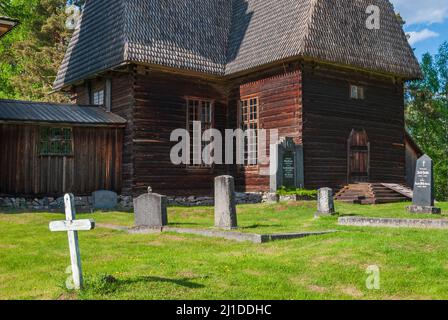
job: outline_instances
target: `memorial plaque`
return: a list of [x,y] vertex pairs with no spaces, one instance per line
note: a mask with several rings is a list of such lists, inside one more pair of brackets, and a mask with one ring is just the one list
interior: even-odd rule
[[415,178],[414,189],[413,205],[420,206],[434,206],[433,185],[433,174],[432,159],[425,155],[417,161]]
[[284,138],[280,143],[271,145],[270,152],[270,164],[271,168],[270,189],[271,192],[277,192],[280,187],[284,187],[293,189],[296,188],[304,188],[303,155],[303,146],[295,144],[293,138]]
[[294,153],[290,151],[288,151],[284,153],[282,164],[283,181],[282,185],[286,187],[287,188],[294,188],[296,187],[295,178],[295,166]]
[[433,164],[432,160],[428,155],[424,155],[417,161],[414,187],[413,198],[413,206],[408,207],[408,211],[412,213],[432,213],[436,214],[441,213],[441,209],[434,207],[435,200],[434,199],[434,189],[433,168]]

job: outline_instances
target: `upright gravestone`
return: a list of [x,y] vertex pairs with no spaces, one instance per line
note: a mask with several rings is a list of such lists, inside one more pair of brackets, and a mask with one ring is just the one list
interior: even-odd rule
[[111,210],[117,207],[118,201],[118,197],[116,192],[104,190],[100,190],[92,193],[92,200],[94,209],[101,210]]
[[425,155],[417,160],[416,169],[414,188],[413,195],[413,205],[408,207],[408,212],[413,213],[417,213],[440,214],[442,209],[434,207],[435,202],[434,197],[434,187],[433,168],[433,164],[432,160],[429,156]]
[[215,227],[225,229],[233,229],[237,228],[237,219],[236,208],[235,191],[234,178],[230,176],[221,176],[215,178]]
[[331,215],[335,213],[334,202],[332,189],[328,188],[322,188],[318,190],[318,200],[316,217],[326,215]]
[[276,193],[281,186],[294,189],[304,187],[304,178],[303,155],[303,146],[295,144],[293,138],[286,138],[278,144],[271,145],[270,152],[270,170],[271,174],[270,183],[270,192]]
[[152,193],[151,188],[148,188],[148,193],[140,196],[134,200],[135,224],[138,227],[147,227],[151,228],[162,227],[168,225],[167,208],[167,201],[166,197],[159,194]]

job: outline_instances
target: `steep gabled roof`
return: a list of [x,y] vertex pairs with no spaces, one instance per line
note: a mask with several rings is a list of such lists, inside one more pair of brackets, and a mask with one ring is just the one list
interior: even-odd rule
[[[394,75],[409,79],[421,77],[419,65],[388,0],[125,0],[88,0],[79,27],[74,34],[55,82],[55,88],[58,89],[95,74],[126,63],[140,63],[166,66],[220,76],[230,75],[285,59],[300,57]],[[366,10],[369,5],[376,5],[380,7],[381,27],[378,31],[366,29]]]
[[0,100],[0,121],[38,122],[49,123],[83,124],[98,125],[122,125],[126,124],[126,120],[115,114],[108,112],[97,106],[85,106],[65,104],[47,103],[23,101],[11,100]]

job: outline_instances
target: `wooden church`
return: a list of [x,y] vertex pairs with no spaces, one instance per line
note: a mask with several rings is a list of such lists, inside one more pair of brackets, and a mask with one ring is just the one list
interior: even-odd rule
[[[385,184],[406,185],[406,156],[413,157],[420,152],[405,133],[404,112],[404,82],[422,77],[420,68],[389,0],[271,0],[88,0],[78,27],[71,41],[55,82],[55,89],[70,92],[76,105],[98,106],[105,112],[127,120],[122,132],[121,160],[117,162],[120,182],[113,185],[119,193],[133,195],[142,194],[150,186],[157,192],[169,195],[207,195],[213,193],[213,177],[224,174],[235,175],[238,190],[250,192],[269,191],[270,177],[260,174],[263,167],[251,153],[246,154],[246,165],[173,165],[170,160],[170,150],[177,143],[170,141],[171,131],[180,128],[191,129],[192,121],[200,121],[203,128],[214,128],[222,131],[235,128],[278,129],[281,138],[290,138],[303,148],[302,168],[305,188],[329,187],[347,191],[347,186],[381,187]],[[380,29],[369,29],[365,24],[370,15],[365,11],[371,4],[380,8]]]

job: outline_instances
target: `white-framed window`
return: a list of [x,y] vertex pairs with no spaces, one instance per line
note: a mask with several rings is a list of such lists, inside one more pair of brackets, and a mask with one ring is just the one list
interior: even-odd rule
[[350,98],[353,99],[364,100],[365,96],[365,92],[364,87],[356,85],[350,85]]
[[93,93],[93,104],[96,105],[104,105],[104,90],[98,90]]
[[245,132],[244,145],[244,162],[245,166],[254,166],[258,165],[258,140],[259,118],[259,97],[251,97],[240,100],[240,125],[241,129]]
[[[201,122],[201,137],[206,130],[213,128],[214,124],[213,118],[214,116],[214,101],[200,98],[187,98],[187,129],[190,135],[190,163],[187,167],[200,168],[209,168],[212,166],[206,164],[202,158],[202,151],[208,143],[201,140],[201,150],[194,150],[193,139],[194,141],[194,122]],[[201,164],[197,163],[201,162]]]

